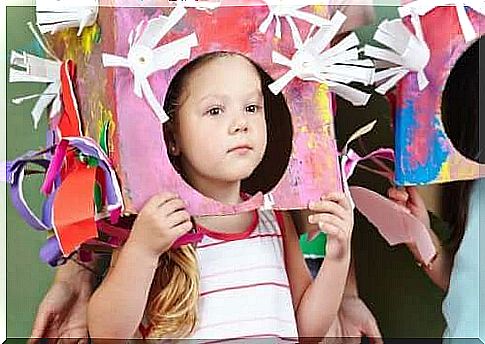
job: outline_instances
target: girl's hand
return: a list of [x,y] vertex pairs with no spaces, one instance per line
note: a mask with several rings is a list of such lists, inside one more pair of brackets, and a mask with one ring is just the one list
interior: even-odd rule
[[130,245],[140,247],[149,254],[155,257],[159,256],[168,250],[176,239],[193,228],[189,213],[185,209],[185,204],[177,195],[170,193],[163,193],[153,197],[146,203],[136,219],[130,236],[125,245]]
[[340,260],[347,256],[350,257],[350,245],[354,219],[353,216],[353,210],[347,197],[344,193],[331,193],[323,197],[318,201],[309,203],[309,210],[316,212],[308,217],[309,224],[318,224],[320,230],[324,232],[328,235],[327,240],[326,259],[335,260]]
[[417,218],[423,223],[426,228],[430,228],[430,219],[425,205],[423,200],[419,194],[416,187],[412,186],[408,186],[404,188],[397,188],[393,187],[388,190],[388,197],[397,204],[401,206],[404,211],[413,215]]

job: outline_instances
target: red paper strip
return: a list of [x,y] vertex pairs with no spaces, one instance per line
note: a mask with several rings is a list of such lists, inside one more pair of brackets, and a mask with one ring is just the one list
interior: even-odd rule
[[77,249],[79,245],[89,239],[97,237],[97,232],[95,220],[94,191],[96,168],[80,164],[77,168],[69,173],[63,181],[56,194],[53,205],[53,218],[54,228],[64,256],[67,256]]

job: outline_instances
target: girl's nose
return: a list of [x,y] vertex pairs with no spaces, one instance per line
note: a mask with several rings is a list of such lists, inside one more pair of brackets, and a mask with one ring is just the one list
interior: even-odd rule
[[230,134],[245,133],[248,131],[248,123],[247,118],[244,117],[246,116],[238,116],[238,117],[234,119],[235,120],[231,123],[230,130]]

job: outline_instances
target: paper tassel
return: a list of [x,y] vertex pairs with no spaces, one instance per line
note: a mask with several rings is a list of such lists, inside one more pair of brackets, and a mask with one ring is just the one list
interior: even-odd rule
[[385,94],[410,72],[417,73],[417,77],[419,90],[426,88],[429,83],[424,70],[428,63],[430,58],[430,51],[423,37],[420,26],[413,21],[417,35],[412,34],[399,18],[394,20],[385,20],[379,25],[373,39],[391,49],[390,50],[367,45],[364,48],[364,54],[373,58],[391,63],[393,67],[376,72],[375,78],[375,82],[379,84],[375,91],[381,94]]
[[478,37],[476,32],[465,10],[465,6],[469,7],[481,15],[485,15],[485,1],[481,0],[417,0],[398,8],[399,13],[402,18],[410,15],[413,16],[421,16],[426,14],[435,8],[441,6],[455,6],[456,8],[460,26],[466,42],[470,42],[474,40]]
[[309,36],[293,56],[291,60],[277,52],[273,51],[273,62],[289,67],[289,71],[269,86],[270,90],[277,95],[293,78],[297,77],[306,81],[314,81],[326,84],[330,91],[334,92],[357,106],[366,105],[371,95],[347,85],[352,82],[357,82],[367,85],[373,83],[374,73],[374,66],[371,59],[359,60],[359,53],[358,49],[359,41],[355,33],[349,35],[336,45],[330,48],[326,49],[339,30],[347,17],[337,10],[330,22],[330,28],[321,28],[314,34]]
[[132,30],[129,36],[129,40],[130,48],[127,57],[123,57],[104,53],[102,59],[105,67],[122,67],[129,68],[134,76],[134,92],[136,96],[140,98],[144,97],[156,115],[163,124],[169,119],[162,106],[157,99],[148,81],[148,77],[155,72],[172,67],[179,61],[190,57],[191,48],[198,44],[197,37],[194,33],[156,48],[158,43],[180,20],[186,14],[186,8],[177,5],[168,17],[163,16],[150,20],[146,23],[146,27],[143,27],[145,23],[141,22],[136,29]]
[[49,32],[53,34],[61,30],[68,28],[79,28],[77,34],[79,36],[81,35],[82,31],[85,27],[92,26],[96,21],[98,13],[98,0],[83,0],[76,3],[71,0],[36,0],[36,13],[37,23],[41,33],[45,33]]

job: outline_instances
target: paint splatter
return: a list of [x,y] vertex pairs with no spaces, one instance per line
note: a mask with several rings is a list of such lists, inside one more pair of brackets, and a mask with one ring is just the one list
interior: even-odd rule
[[330,110],[329,97],[330,95],[328,91],[328,87],[326,84],[323,84],[319,85],[318,89],[315,95],[315,100],[318,105],[319,109],[321,112],[320,114],[323,121],[323,122],[327,124],[332,122],[333,117]]
[[81,55],[87,61],[92,53],[94,45],[101,41],[101,32],[100,27],[96,24],[93,25],[84,29],[80,37],[77,34],[77,28],[71,28],[64,30],[59,33],[58,37],[63,43],[64,48],[65,46],[63,59],[65,60],[70,59],[75,60]]
[[437,178],[442,168],[443,163],[447,160],[448,152],[443,149],[441,141],[445,139],[443,132],[430,129],[440,124],[438,118],[434,117],[429,125],[423,121],[417,121],[413,102],[407,100],[405,106],[399,109],[396,119],[396,144],[395,148],[397,157],[396,162],[396,181],[399,185],[416,184],[424,184]]

